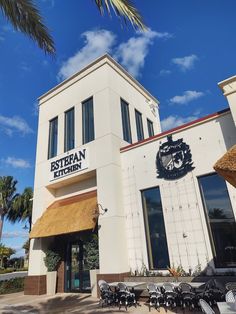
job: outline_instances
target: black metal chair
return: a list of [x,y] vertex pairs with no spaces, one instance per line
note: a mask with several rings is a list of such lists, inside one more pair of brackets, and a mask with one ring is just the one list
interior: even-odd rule
[[187,283],[180,283],[178,288],[179,292],[180,305],[182,308],[183,309],[188,308],[189,310],[193,310],[196,306],[196,295],[191,285]]
[[171,283],[165,283],[163,284],[164,296],[164,303],[166,308],[170,307],[171,308],[173,309],[174,308],[177,306],[178,296],[177,292],[176,291],[175,286]]
[[201,299],[205,300],[210,306],[212,306],[216,305],[217,302],[221,302],[224,301],[225,292],[225,288],[224,287],[221,283],[214,279],[210,279],[202,288],[201,286],[201,292],[200,289],[196,289],[196,295],[197,293],[196,299],[197,297],[198,301]]
[[232,290],[231,290],[227,292],[225,298],[226,302],[229,304],[234,304],[232,305],[236,304],[236,296]]
[[206,314],[215,314],[215,312],[211,307],[205,300],[201,299],[200,298],[199,302],[202,312]]
[[151,307],[155,307],[155,309],[159,308],[162,303],[163,305],[164,301],[163,296],[159,287],[158,287],[153,283],[148,283],[147,285],[147,289],[149,293],[149,312],[151,309]]
[[114,304],[115,302],[115,295],[111,289],[109,285],[106,281],[102,280],[99,280],[98,284],[100,291],[100,295],[99,306],[110,306]]
[[232,290],[230,291],[236,292],[236,282],[228,282],[228,284],[227,282],[225,286],[228,291]]
[[134,305],[136,308],[137,304],[134,292],[131,292],[126,285],[122,282],[120,282],[119,284],[118,282],[117,289],[118,296],[119,310],[123,304],[124,305],[126,310],[127,310],[128,306]]

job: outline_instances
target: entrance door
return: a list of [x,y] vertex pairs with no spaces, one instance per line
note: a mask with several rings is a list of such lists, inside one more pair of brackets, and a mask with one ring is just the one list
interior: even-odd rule
[[84,258],[84,254],[83,243],[81,240],[71,243],[68,244],[67,254],[66,269],[66,291],[71,292],[85,292],[89,290],[90,290],[90,282],[89,271],[87,267],[86,268],[86,263]]

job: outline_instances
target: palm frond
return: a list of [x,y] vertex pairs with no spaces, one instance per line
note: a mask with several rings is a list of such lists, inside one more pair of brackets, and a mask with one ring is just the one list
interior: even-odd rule
[[142,30],[146,30],[147,28],[144,23],[142,18],[138,11],[134,6],[130,0],[95,0],[95,2],[101,14],[103,14],[105,10],[110,14],[110,6],[119,17],[123,17],[125,23],[129,20],[133,26],[138,28]]
[[39,11],[35,5],[31,0],[0,0],[0,8],[3,14],[10,22],[16,30],[19,30],[27,35],[37,43],[40,48],[50,55],[54,55],[55,51],[54,43],[52,38],[49,33],[49,31],[42,21],[42,18]]

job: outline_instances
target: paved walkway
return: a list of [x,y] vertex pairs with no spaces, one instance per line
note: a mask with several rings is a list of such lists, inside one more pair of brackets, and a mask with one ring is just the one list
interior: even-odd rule
[[22,271],[18,272],[15,272],[3,274],[0,274],[0,281],[12,279],[13,278],[26,277],[28,272],[26,271]]
[[[129,313],[138,314],[147,313],[153,313],[166,314],[165,310],[163,309],[159,312],[153,309],[149,312],[148,308],[145,304],[140,302],[140,305],[136,308],[131,306],[126,313],[124,308],[119,311],[117,308],[108,307],[104,308],[99,308],[97,299],[93,298],[88,294],[78,294],[66,293],[57,294],[54,296],[26,296],[22,292],[18,293],[4,295],[0,295],[0,314],[21,314],[25,313],[30,314],[51,314],[58,313],[65,314],[70,313],[77,314],[100,314],[104,313],[108,314]],[[182,310],[178,310],[178,314],[182,314]],[[168,311],[169,314],[177,312],[173,311]],[[199,312],[194,312],[194,314],[201,313]],[[186,310],[184,314],[188,314]]]

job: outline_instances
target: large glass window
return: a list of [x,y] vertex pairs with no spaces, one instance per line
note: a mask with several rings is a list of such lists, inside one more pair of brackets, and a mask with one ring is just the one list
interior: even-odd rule
[[205,209],[205,211],[212,247],[214,257],[215,267],[236,267],[236,223],[228,193],[227,187],[225,181],[221,177],[216,174],[204,176],[198,178],[202,197]]
[[129,111],[129,107],[128,103],[126,103],[122,98],[121,101],[121,109],[122,117],[123,135],[123,139],[128,142],[131,143],[132,143],[131,133],[130,122]]
[[64,150],[65,152],[70,150],[74,148],[74,107],[66,112],[65,113],[65,139]]
[[137,137],[138,141],[140,141],[144,139],[143,126],[142,119],[142,115],[139,111],[135,110],[136,127],[137,129]]
[[155,187],[142,191],[142,197],[144,217],[145,226],[147,243],[148,250],[149,264],[149,269],[165,269],[170,266],[165,227],[162,206],[160,192],[159,187]]
[[93,102],[93,98],[90,98],[82,103],[82,113],[83,121],[82,119],[83,127],[83,144],[87,143],[94,140],[94,119]]
[[155,136],[154,135],[153,122],[148,119],[147,120],[148,131],[149,137]]
[[49,122],[49,137],[48,154],[48,159],[55,157],[57,154],[57,147],[58,129],[58,119],[57,117],[53,119]]

